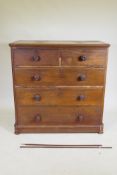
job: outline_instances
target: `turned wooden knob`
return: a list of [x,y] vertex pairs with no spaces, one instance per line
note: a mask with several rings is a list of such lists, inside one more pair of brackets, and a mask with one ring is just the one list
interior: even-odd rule
[[81,121],[83,121],[84,117],[82,115],[78,115],[76,118],[76,120],[80,122]]
[[39,101],[41,100],[41,96],[39,95],[34,95],[33,99],[34,97],[34,100]]
[[79,81],[84,81],[86,79],[86,75],[82,74],[78,76],[77,79]]
[[41,120],[41,116],[38,114],[37,114],[34,119],[36,123],[37,122],[40,122]]
[[38,75],[34,75],[32,78],[32,80],[36,81],[40,81],[41,79],[42,78]]
[[85,96],[83,95],[79,95],[77,98],[78,101],[81,101],[85,99]]
[[84,55],[81,56],[77,59],[80,61],[86,61],[87,59],[88,58]]
[[41,58],[38,56],[34,56],[33,55],[32,60],[36,62],[39,61],[40,61]]

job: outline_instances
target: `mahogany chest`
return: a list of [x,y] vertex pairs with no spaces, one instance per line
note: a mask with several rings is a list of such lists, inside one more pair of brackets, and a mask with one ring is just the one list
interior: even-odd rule
[[15,134],[24,133],[71,133],[75,133],[79,132],[88,133],[103,133],[103,116],[104,98],[107,62],[108,50],[109,44],[103,42],[95,41],[15,41],[17,42],[10,43],[11,51],[12,68],[13,78],[14,99],[15,103]]

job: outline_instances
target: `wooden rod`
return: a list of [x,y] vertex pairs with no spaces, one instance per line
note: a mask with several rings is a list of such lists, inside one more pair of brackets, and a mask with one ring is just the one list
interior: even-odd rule
[[92,144],[94,145],[62,145],[48,144],[24,144],[19,147],[21,148],[100,148],[109,149],[113,148],[109,146],[104,146],[100,144],[96,145]]
[[64,144],[34,144],[30,143],[28,144],[22,144],[22,145],[35,146],[59,146],[63,147],[64,146],[69,146],[67,147],[71,146],[75,147],[73,146],[102,146],[102,144],[88,144],[84,145],[82,144],[78,145],[80,144],[76,145],[73,145],[69,144],[71,145],[67,144],[62,145]]

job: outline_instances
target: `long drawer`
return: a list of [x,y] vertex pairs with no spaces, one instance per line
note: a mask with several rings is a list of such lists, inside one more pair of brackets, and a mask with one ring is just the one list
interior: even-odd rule
[[76,105],[77,106],[82,105],[86,106],[87,105],[102,105],[103,103],[103,88],[99,88],[89,89],[91,88],[86,89],[74,87],[72,88],[16,88],[15,90],[16,94],[17,102],[19,105],[50,105],[48,106],[55,105],[60,105],[64,106],[68,105],[72,106]]
[[103,86],[104,84],[104,76],[105,72],[103,68],[61,68],[54,68],[50,67],[52,68],[34,68],[36,69],[30,68],[25,69],[23,68],[19,68],[15,69],[15,85],[18,86],[29,86],[33,87],[38,86]]
[[23,125],[36,125],[38,126],[47,124],[50,125],[65,125],[69,124],[82,125],[101,124],[101,122],[102,108],[96,107],[46,107],[42,106],[44,107],[18,107],[18,116],[17,123]]

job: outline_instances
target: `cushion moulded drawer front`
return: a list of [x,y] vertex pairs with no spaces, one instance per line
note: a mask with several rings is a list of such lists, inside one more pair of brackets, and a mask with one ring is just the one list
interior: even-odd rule
[[106,48],[102,49],[104,48],[99,49],[93,48],[88,47],[90,48],[81,48],[73,49],[75,48],[71,49],[63,49],[61,54],[62,60],[62,65],[71,66],[100,66],[105,67],[106,64],[107,50]]
[[101,119],[102,109],[99,107],[61,107],[46,107],[42,106],[44,107],[18,107],[18,115],[21,117],[18,117],[18,121],[17,119],[18,124],[25,125],[38,125],[38,126],[47,124],[52,125],[76,124],[76,125],[95,124],[101,124]]
[[57,66],[59,63],[59,58],[58,51],[55,49],[40,49],[28,48],[23,49],[17,48],[19,49],[15,49],[13,55],[14,61],[14,65],[17,66]]
[[72,88],[34,88],[17,88],[15,89],[16,93],[17,103],[20,105],[50,105],[48,106],[55,105],[60,105],[64,106],[69,105],[73,106],[76,105],[76,106],[83,105],[102,105],[103,103],[103,89],[91,89],[75,88],[76,87]]
[[26,69],[17,68],[16,70],[15,68],[15,85],[18,86],[34,87],[37,86],[103,86],[104,84],[104,78],[105,70],[102,68],[91,68],[93,69],[87,68],[52,68],[28,69],[30,68]]

